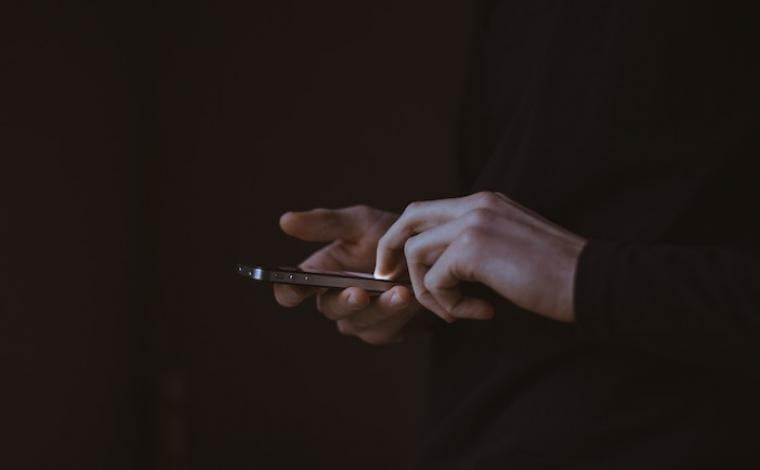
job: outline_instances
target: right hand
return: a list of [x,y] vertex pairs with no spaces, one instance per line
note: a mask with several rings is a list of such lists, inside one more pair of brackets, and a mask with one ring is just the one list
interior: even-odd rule
[[[285,213],[280,219],[280,227],[286,234],[307,241],[331,243],[318,250],[298,266],[304,270],[373,272],[378,241],[396,220],[399,215],[364,206],[353,206],[341,209],[315,209],[310,211]],[[274,284],[274,294],[278,303],[287,307],[297,306],[313,294],[317,296],[317,309],[329,319],[336,321],[338,330],[343,334],[355,336],[370,344],[385,344],[399,341],[403,338],[404,328],[422,308],[415,298],[411,289],[398,285],[380,295],[372,297],[362,288],[352,287],[339,291],[283,284]]]

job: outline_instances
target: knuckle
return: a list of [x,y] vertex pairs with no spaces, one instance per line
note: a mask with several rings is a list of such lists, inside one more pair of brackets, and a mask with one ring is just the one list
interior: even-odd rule
[[356,215],[360,216],[361,217],[365,217],[369,216],[372,210],[373,209],[369,206],[365,204],[359,204],[351,207],[352,211],[356,213]]
[[413,261],[416,259],[415,256],[418,251],[417,248],[417,241],[414,239],[417,237],[408,238],[404,244],[404,253],[406,258]]
[[481,207],[489,208],[493,208],[498,207],[499,204],[503,202],[503,199],[494,192],[490,191],[482,191],[475,194],[474,197],[477,205]]
[[476,247],[483,242],[484,238],[485,238],[484,231],[481,227],[477,226],[473,226],[466,228],[458,238],[457,243],[467,247]]
[[467,216],[468,218],[468,226],[485,226],[493,220],[493,213],[491,210],[483,208],[479,208],[469,212]]
[[320,217],[329,217],[332,215],[332,211],[326,208],[320,207],[316,208],[315,207],[312,211],[313,214]]
[[337,219],[336,215],[334,211],[326,208],[317,208],[312,210],[312,214],[319,220],[323,223],[328,225],[332,225],[336,223]]
[[416,201],[409,203],[406,207],[403,214],[408,214],[413,212],[419,209],[421,203],[417,201]]
[[423,281],[423,285],[426,290],[426,292],[431,298],[432,296],[432,292],[434,292],[437,290],[437,286],[434,281],[430,274],[429,270],[428,273],[424,276]]

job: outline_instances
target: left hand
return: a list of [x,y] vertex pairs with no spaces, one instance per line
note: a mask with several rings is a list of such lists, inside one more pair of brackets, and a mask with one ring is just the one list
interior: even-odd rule
[[457,318],[488,319],[494,315],[493,306],[481,299],[464,297],[459,287],[460,282],[477,282],[486,285],[519,307],[559,321],[571,322],[575,320],[573,305],[573,288],[577,262],[586,240],[548,221],[499,193],[481,192],[465,197],[412,203],[378,242],[375,275],[384,278],[393,278],[403,272],[405,259],[416,298],[425,307],[450,322]]

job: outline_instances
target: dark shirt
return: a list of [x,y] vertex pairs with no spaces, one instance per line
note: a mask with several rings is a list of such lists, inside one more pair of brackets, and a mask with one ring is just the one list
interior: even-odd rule
[[591,240],[580,257],[575,288],[576,324],[555,323],[500,300],[497,316],[489,322],[461,321],[438,328],[433,337],[429,412],[417,466],[434,469],[525,469],[760,468],[760,220],[757,175],[752,165],[758,157],[758,77],[755,18],[748,4],[692,1],[481,1],[474,19],[471,75],[463,110],[461,160],[467,191],[498,190],[551,220]]

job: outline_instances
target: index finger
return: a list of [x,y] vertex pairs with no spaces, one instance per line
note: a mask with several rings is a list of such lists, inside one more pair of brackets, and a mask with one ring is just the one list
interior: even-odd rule
[[376,257],[375,278],[391,279],[399,274],[402,267],[403,252],[406,241],[411,237],[426,230],[444,223],[472,209],[476,203],[471,196],[461,198],[455,198],[411,203],[400,217],[385,233],[378,243]]

